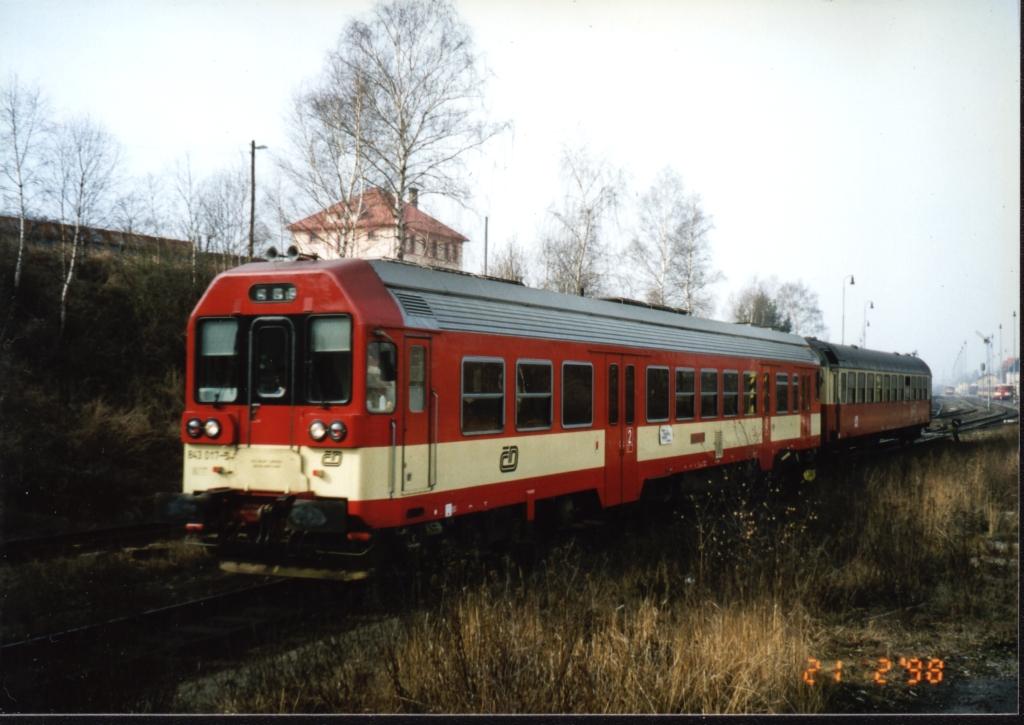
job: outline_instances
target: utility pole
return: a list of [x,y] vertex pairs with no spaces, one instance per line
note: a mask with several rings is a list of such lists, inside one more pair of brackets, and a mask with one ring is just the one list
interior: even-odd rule
[[485,216],[484,245],[484,257],[483,272],[485,276],[488,274],[488,224],[489,220],[488,216]]
[[845,291],[847,277],[849,280],[850,287],[854,285],[854,275],[850,274],[851,275],[844,276],[842,282],[842,325],[841,344],[845,344]]
[[248,243],[248,261],[252,261],[254,257],[254,229],[255,207],[255,152],[259,149],[265,149],[268,147],[264,145],[257,146],[255,140],[252,140],[250,145],[251,159],[251,185],[250,208],[249,238]]

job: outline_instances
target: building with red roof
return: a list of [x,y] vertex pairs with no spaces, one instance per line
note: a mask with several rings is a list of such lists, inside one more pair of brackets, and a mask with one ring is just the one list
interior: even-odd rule
[[[397,226],[388,194],[379,188],[374,188],[351,200],[340,202],[287,226],[295,244],[302,252],[316,254],[322,258],[330,259],[345,256],[365,258],[395,258],[399,256]],[[402,258],[410,262],[440,266],[460,270],[462,265],[462,246],[468,239],[418,208],[418,191],[412,188],[409,201],[402,205],[406,235]]]

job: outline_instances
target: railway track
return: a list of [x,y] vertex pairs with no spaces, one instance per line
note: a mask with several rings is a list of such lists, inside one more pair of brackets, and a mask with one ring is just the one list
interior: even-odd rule
[[180,537],[184,534],[180,526],[158,523],[145,523],[136,525],[65,533],[51,536],[11,539],[0,542],[0,561],[7,563],[16,563],[36,559],[43,559],[145,545],[158,541]]
[[311,607],[324,607],[322,583],[288,579],[271,579],[224,592],[67,630],[52,632],[0,645],[0,669],[3,681],[0,690],[0,712],[79,712],[123,709],[131,694],[149,688],[171,669],[180,669],[182,658],[205,659],[239,652],[292,625],[301,624]]

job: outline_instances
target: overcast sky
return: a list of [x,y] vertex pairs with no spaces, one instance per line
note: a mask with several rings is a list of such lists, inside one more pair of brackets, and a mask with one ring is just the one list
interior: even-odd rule
[[[626,172],[630,197],[644,192],[661,166],[672,165],[714,218],[714,262],[727,278],[717,286],[718,316],[725,318],[727,297],[755,276],[802,280],[818,293],[831,339],[840,340],[843,276],[853,274],[857,285],[846,288],[846,342],[858,342],[868,301],[868,347],[919,353],[938,377],[948,374],[964,340],[971,369],[984,360],[984,347],[974,331],[1003,333],[1002,348],[1009,355],[1013,341],[1011,311],[1019,312],[1019,50],[1020,6],[1010,1],[857,2],[813,0],[761,2],[461,0],[457,3],[490,73],[486,96],[492,117],[511,121],[511,130],[470,161],[474,196],[466,210],[427,197],[422,205],[468,237],[467,268],[481,268],[484,215],[489,216],[491,249],[513,237],[531,250],[558,191],[558,156],[563,145],[583,142]],[[365,12],[371,3],[342,0],[0,0],[0,74],[38,83],[61,114],[91,114],[120,141],[128,174],[163,173],[187,152],[200,173],[237,163],[252,138],[276,151],[285,147],[284,118],[295,89],[315,77],[348,18]],[[624,218],[610,241],[625,244],[632,231]]]

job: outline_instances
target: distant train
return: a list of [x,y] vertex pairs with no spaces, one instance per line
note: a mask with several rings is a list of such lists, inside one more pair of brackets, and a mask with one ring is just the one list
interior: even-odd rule
[[821,449],[890,437],[915,438],[930,421],[931,370],[915,356],[876,352],[751,326],[705,320],[665,308],[558,294],[488,278],[390,261],[260,261],[229,270],[214,279],[187,323],[186,404],[180,427],[184,450],[183,493],[168,497],[163,510],[209,541],[259,561],[290,562],[357,557],[382,539],[416,545],[424,538],[464,526],[497,538],[553,511],[563,516],[585,507],[608,508],[636,501],[646,492],[722,465],[767,472],[781,463],[809,468]]

